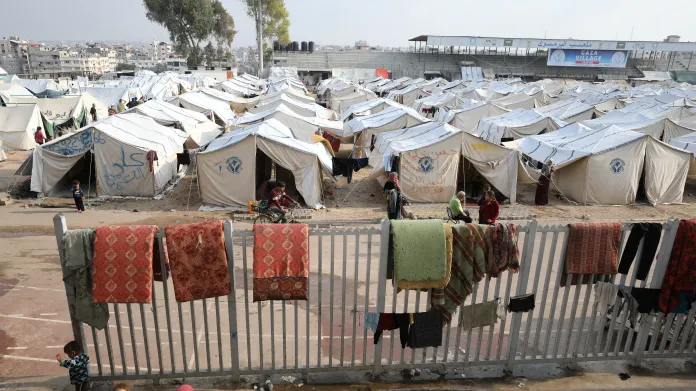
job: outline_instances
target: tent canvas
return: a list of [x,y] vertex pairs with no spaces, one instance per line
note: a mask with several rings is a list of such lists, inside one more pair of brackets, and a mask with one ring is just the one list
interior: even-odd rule
[[291,130],[295,138],[304,142],[312,143],[312,135],[319,130],[326,131],[339,137],[342,137],[343,131],[343,123],[339,121],[326,120],[314,117],[305,117],[298,114],[282,104],[259,113],[248,113],[234,120],[232,124],[236,127],[245,127],[273,118]]
[[556,130],[565,125],[562,121],[553,119],[537,112],[533,110],[517,109],[499,116],[484,118],[480,120],[477,130],[477,135],[484,140],[489,141],[495,144],[501,144],[502,138],[508,138],[517,139],[531,135],[535,135]]
[[36,102],[42,115],[48,121],[55,127],[63,125],[73,119],[73,128],[77,129],[81,127],[86,119],[85,107],[81,96],[65,96],[58,98],[40,98]]
[[29,101],[36,101],[38,98],[27,89],[19,85],[10,83],[0,83],[0,99],[5,105],[9,106],[13,104],[22,103],[29,103]]
[[[92,124],[79,131],[49,142],[33,151],[31,190],[50,195],[58,194],[61,190],[59,185],[71,179],[65,177],[71,174],[74,167],[88,152],[93,151],[93,160],[94,174],[99,195],[116,196],[138,196],[151,197],[162,191],[166,185],[177,173],[177,153],[182,151],[181,147],[186,139],[185,135],[158,124],[153,119],[137,114],[112,116]],[[152,169],[148,168],[147,154],[153,150],[159,159],[152,165]]]
[[138,88],[118,87],[86,87],[84,91],[91,94],[95,98],[99,100],[108,107],[112,107],[116,108],[120,100],[124,100],[126,103],[131,100],[132,96],[139,100],[142,96],[142,94]]
[[696,180],[696,133],[692,133],[676,138],[672,138],[669,142],[670,145],[674,147],[692,154],[693,156],[691,160],[690,166],[688,174],[688,179],[692,181]]
[[396,103],[386,98],[380,98],[372,100],[353,104],[344,111],[341,117],[341,121],[345,121],[357,116],[364,116],[377,113],[385,109],[392,107],[402,107]]
[[614,126],[609,126],[595,130],[576,123],[548,134],[526,137],[518,142],[520,150],[534,160],[541,162],[551,159],[556,169],[552,179],[555,185],[566,197],[582,203],[599,204],[631,204],[635,202],[642,174],[645,173],[645,191],[647,200],[652,204],[681,202],[683,191],[691,157],[684,153],[644,134]]
[[501,98],[491,100],[491,104],[492,103],[509,110],[520,109],[525,109],[530,110],[536,108],[536,99],[533,95],[531,96],[524,93],[514,93],[508,95]]
[[0,106],[0,140],[3,144],[5,149],[10,150],[29,150],[35,147],[34,134],[38,126],[43,126],[41,115],[37,105],[21,105],[9,107]]
[[[257,151],[261,151],[278,165],[290,171],[295,179],[296,187],[308,206],[315,208],[321,208],[321,180],[322,170],[331,170],[331,156],[323,144],[308,144],[295,139],[290,129],[274,119],[269,120],[249,127],[243,130],[230,133],[213,141],[204,152],[200,153],[196,157],[199,175],[201,196],[204,203],[218,205],[234,205],[243,206],[256,198],[256,171]],[[248,185],[239,186],[240,182]]]
[[333,111],[325,108],[315,103],[306,103],[300,100],[295,99],[294,95],[282,94],[272,99],[264,100],[260,101],[256,107],[248,111],[253,112],[260,112],[282,104],[286,106],[290,109],[303,116],[312,117],[316,117],[324,119],[333,120],[338,119],[338,115]]
[[535,110],[543,115],[561,120],[567,123],[573,123],[582,121],[591,120],[595,116],[601,116],[601,113],[595,110],[593,106],[580,102],[572,100],[564,100],[542,107],[536,108]]
[[222,133],[221,127],[214,123],[203,114],[192,110],[188,110],[165,102],[155,100],[151,100],[124,112],[127,114],[137,113],[151,118],[160,124],[169,127],[176,127],[184,131],[188,137],[184,146],[188,149],[196,149],[207,145]]
[[168,102],[180,106],[186,109],[199,112],[208,115],[212,112],[215,116],[219,125],[227,127],[235,120],[236,114],[231,110],[229,102],[221,99],[197,89],[180,95]]
[[371,92],[362,90],[358,90],[358,91],[350,93],[344,96],[329,99],[328,108],[341,114],[349,107],[354,104],[371,100],[376,98],[375,94]]
[[416,84],[411,84],[399,90],[393,90],[388,94],[387,99],[395,101],[406,106],[412,107],[413,103],[418,99],[421,99],[429,94],[425,92]]
[[393,130],[405,128],[413,126],[429,121],[410,108],[402,107],[392,107],[376,113],[366,116],[356,117],[345,123],[343,137],[360,134],[355,144],[363,148],[367,151],[370,146],[373,135]]
[[466,103],[467,107],[461,105],[459,109],[450,110],[445,112],[441,111],[440,121],[447,123],[467,133],[475,133],[479,122],[483,118],[502,115],[508,112],[508,111],[488,102],[470,101]]

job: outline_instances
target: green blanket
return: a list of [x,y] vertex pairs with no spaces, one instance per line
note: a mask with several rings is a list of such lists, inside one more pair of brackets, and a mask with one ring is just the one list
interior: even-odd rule
[[391,222],[393,235],[394,267],[394,280],[399,281],[428,281],[441,280],[446,276],[447,268],[446,239],[442,220],[395,220]]

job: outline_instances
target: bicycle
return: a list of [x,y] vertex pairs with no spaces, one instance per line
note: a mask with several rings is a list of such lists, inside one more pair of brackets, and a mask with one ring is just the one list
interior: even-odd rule
[[[281,224],[275,222],[278,221],[279,215],[270,210],[265,201],[261,201],[256,207],[252,206],[252,209],[259,214],[253,221],[253,225],[260,224]],[[294,214],[298,206],[296,205],[292,205],[285,208],[286,211],[285,218],[288,224],[299,224]]]

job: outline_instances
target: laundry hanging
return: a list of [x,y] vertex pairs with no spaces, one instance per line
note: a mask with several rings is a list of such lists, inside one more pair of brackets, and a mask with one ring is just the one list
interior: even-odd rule
[[675,239],[670,256],[669,262],[662,282],[661,291],[659,299],[659,306],[663,312],[668,313],[674,310],[679,304],[679,294],[681,293],[689,295],[696,294],[696,219],[691,220],[680,220]]
[[514,272],[519,271],[519,252],[517,242],[517,224],[500,224],[500,223],[488,228],[488,234],[491,238],[491,243],[488,258],[487,276],[492,277],[497,277],[499,273],[509,269]]
[[397,282],[397,287],[401,289],[415,289],[444,288],[449,281],[447,238],[446,230],[451,231],[451,227],[445,226],[441,220],[425,220],[421,221],[401,220],[394,220],[391,224],[393,235],[394,267],[394,278]]
[[535,308],[535,294],[526,294],[524,295],[517,296],[509,298],[509,302],[507,307],[509,312],[529,312]]
[[593,308],[595,311],[600,310],[600,311],[605,310],[608,306],[613,306],[616,300],[617,295],[619,291],[619,287],[615,284],[606,282],[599,281],[595,283],[595,298]]
[[443,317],[441,312],[436,310],[432,310],[427,312],[413,314],[413,321],[411,322],[408,334],[408,341],[407,346],[413,349],[417,348],[438,347],[442,345],[443,321]]
[[[622,229],[621,223],[577,223],[569,224],[569,231],[563,272],[561,278],[561,286],[567,286],[567,275],[586,275],[590,274],[597,275],[613,275],[618,273],[618,266],[617,261]],[[572,276],[571,285],[577,285],[577,276]]]
[[496,323],[498,316],[498,307],[500,302],[499,298],[488,302],[469,305],[470,306],[463,306],[460,311],[459,320],[459,327],[465,330],[475,329],[474,328],[490,326]]
[[635,223],[633,224],[622,255],[618,270],[619,274],[628,274],[630,267],[636,257],[641,239],[643,239],[643,250],[637,265],[636,279],[641,281],[646,279],[655,257],[661,236],[662,228],[662,224],[656,223]]
[[308,237],[309,228],[306,224],[256,224],[254,228],[253,301],[278,300],[307,300],[308,294],[308,283],[309,241]]
[[[472,292],[474,284],[482,280],[487,269],[487,256],[490,246],[489,237],[487,233],[489,226],[474,224],[453,224],[452,228],[453,238],[453,252],[450,282],[443,290],[433,290],[432,299],[433,307],[441,311],[447,322],[451,320],[453,314]],[[439,304],[443,298],[445,304]]]
[[94,303],[151,303],[152,298],[153,258],[153,251],[154,237],[159,227],[152,225],[136,225],[132,226],[104,226],[97,229],[94,243],[93,282],[92,294]]
[[208,221],[200,223],[175,225],[165,228],[165,232],[174,289],[177,302],[183,302],[229,295],[231,291],[231,286],[224,237],[222,221]]
[[[163,282],[168,280],[171,270],[168,254],[167,247],[166,245],[162,246],[164,251],[163,252],[163,256],[158,242],[156,238],[153,247],[153,268],[154,280],[159,282]],[[164,270],[162,270],[162,265],[164,262]]]
[[60,254],[64,282],[73,289],[75,300],[75,318],[82,322],[100,330],[107,326],[110,315],[107,303],[94,303],[92,295],[92,267],[93,263],[95,230],[80,229],[67,231],[63,237],[63,244]]

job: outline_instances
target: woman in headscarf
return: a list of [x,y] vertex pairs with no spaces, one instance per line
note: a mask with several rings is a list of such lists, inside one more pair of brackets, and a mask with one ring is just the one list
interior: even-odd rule
[[489,191],[485,193],[485,199],[483,204],[480,208],[480,219],[482,224],[495,224],[499,216],[500,210],[500,206],[497,200],[493,191]]
[[544,205],[548,204],[548,196],[551,178],[554,168],[550,159],[549,158],[541,168],[541,174],[538,181],[536,190],[535,199],[535,204],[540,205]]
[[391,172],[388,179],[383,188],[386,194],[387,198],[387,208],[388,218],[391,220],[398,219],[402,204],[401,189],[400,183],[398,179],[398,174],[395,172]]

